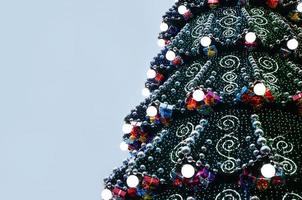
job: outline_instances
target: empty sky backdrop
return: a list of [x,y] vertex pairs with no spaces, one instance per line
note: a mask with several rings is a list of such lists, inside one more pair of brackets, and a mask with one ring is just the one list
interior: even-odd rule
[[156,42],[161,17],[172,5],[174,0],[53,0],[1,0],[0,5],[0,200],[100,200],[101,179],[108,175],[115,166],[119,166],[127,155],[119,150],[122,133],[121,129],[123,117],[142,100],[141,94],[150,60],[159,52]]

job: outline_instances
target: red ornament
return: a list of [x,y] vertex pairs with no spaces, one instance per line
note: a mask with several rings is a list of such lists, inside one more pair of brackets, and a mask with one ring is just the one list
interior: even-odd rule
[[191,11],[189,9],[187,12],[183,14],[184,19],[186,20],[190,19],[193,15]]
[[156,73],[156,77],[154,79],[158,82],[160,83],[161,82],[164,80],[164,76],[162,74],[158,73]]
[[177,66],[182,64],[182,62],[183,62],[181,57],[179,56],[177,56],[172,62],[173,65]]
[[135,188],[129,188],[127,192],[127,193],[129,197],[133,197],[133,198],[137,196],[137,189]]
[[273,102],[275,99],[272,94],[270,90],[267,90],[265,94],[265,98],[270,102]]
[[266,190],[269,186],[269,184],[267,180],[263,178],[259,178],[261,179],[258,179],[257,184],[257,188],[262,191]]
[[192,96],[188,98],[186,102],[187,108],[189,110],[195,110],[199,106],[197,101],[194,100]]
[[157,178],[155,178],[145,175],[143,180],[146,185],[153,186],[158,186],[160,182],[161,181]]
[[267,2],[266,2],[268,6],[269,7],[274,9],[278,6],[279,2],[279,0],[267,0]]
[[214,8],[218,6],[219,4],[219,0],[208,0],[208,4],[210,8]]
[[251,98],[251,103],[254,107],[258,107],[261,106],[263,98],[263,97],[258,96],[254,96],[252,97]]
[[124,191],[117,187],[115,187],[112,191],[113,195],[120,198],[125,199],[125,197],[127,193]]

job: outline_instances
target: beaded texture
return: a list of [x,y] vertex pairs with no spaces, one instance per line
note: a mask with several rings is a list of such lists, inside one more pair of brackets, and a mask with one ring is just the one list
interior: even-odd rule
[[[148,77],[145,88],[151,94],[125,118],[125,122],[130,130],[122,136],[130,154],[121,167],[116,168],[110,176],[105,179],[106,195],[102,199],[207,200],[231,199],[236,200],[283,200],[302,199],[302,160],[301,156],[302,146],[302,30],[302,14],[297,7],[302,3],[298,1],[258,0],[178,0],[175,4],[163,17],[165,28],[159,35],[162,51],[151,61],[152,76]],[[183,177],[183,165],[192,171]],[[146,113],[150,107],[154,110],[151,116]],[[246,39],[247,34],[257,38]],[[265,177],[264,174],[272,174],[272,177]],[[269,166],[268,171],[262,166]],[[135,187],[128,186],[134,183]],[[108,195],[108,190],[113,193]]]

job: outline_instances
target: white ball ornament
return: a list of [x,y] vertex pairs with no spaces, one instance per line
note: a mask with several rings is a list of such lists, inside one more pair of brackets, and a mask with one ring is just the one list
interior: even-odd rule
[[149,89],[147,88],[143,88],[142,93],[143,97],[149,97],[151,93]]
[[122,127],[122,131],[126,134],[131,132],[133,128],[134,127],[130,124],[124,124]]
[[255,42],[256,40],[256,34],[253,32],[248,32],[245,36],[245,38],[246,42],[251,43]]
[[167,31],[168,29],[169,28],[167,23],[163,22],[160,24],[160,30],[163,31]]
[[261,169],[261,174],[266,178],[271,178],[275,176],[276,172],[276,171],[275,167],[271,164],[264,164]]
[[156,116],[158,112],[156,107],[152,106],[149,106],[146,111],[147,115],[147,116],[152,117]]
[[123,151],[127,151],[128,149],[128,144],[127,143],[123,141],[123,142],[120,143],[120,149]]
[[166,54],[166,59],[170,61],[173,61],[175,59],[176,55],[173,51],[169,50],[168,50]]
[[264,96],[266,92],[266,86],[262,83],[259,83],[255,84],[255,85],[253,89],[254,93],[259,96]]
[[290,39],[289,41],[288,39],[287,45],[288,49],[293,50],[297,49],[299,44],[297,40],[295,39]]
[[161,47],[165,47],[166,43],[164,39],[159,39],[157,42],[158,46]]
[[156,77],[156,71],[152,69],[149,69],[147,72],[147,77],[148,79],[152,79]]
[[302,2],[300,2],[297,6],[297,10],[298,12],[302,12]]
[[186,13],[188,10],[186,7],[187,6],[182,5],[178,7],[178,13],[182,15]]
[[204,92],[200,89],[196,90],[193,92],[193,98],[195,101],[199,101],[198,102],[203,100],[205,96]]
[[108,189],[104,189],[101,194],[102,199],[104,200],[108,200],[112,199],[113,196],[111,191]]
[[211,38],[207,36],[205,36],[201,38],[200,41],[200,42],[203,47],[207,47],[210,46],[211,42]]
[[130,175],[127,179],[127,181],[126,181],[128,186],[131,188],[134,188],[138,186],[139,182],[139,181],[138,177],[134,175]]
[[195,172],[195,170],[193,166],[189,164],[186,164],[182,166],[181,171],[182,176],[184,176],[186,178],[192,178],[194,176]]

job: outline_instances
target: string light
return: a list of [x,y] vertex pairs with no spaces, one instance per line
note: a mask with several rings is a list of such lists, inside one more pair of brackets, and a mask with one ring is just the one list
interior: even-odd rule
[[276,171],[275,167],[271,164],[264,164],[261,169],[261,174],[266,178],[271,178],[275,176],[276,172]]
[[204,99],[205,95],[203,91],[199,89],[197,91],[196,89],[193,93],[193,99],[196,101],[202,101]]
[[133,175],[131,175],[127,178],[127,182],[126,180],[128,186],[131,188],[133,188],[137,187],[138,183],[139,185],[139,180],[137,176]]
[[189,164],[186,164],[182,166],[181,170],[181,174],[186,178],[192,178],[194,176],[195,172],[195,170],[193,166]]
[[256,40],[256,34],[253,32],[248,32],[245,36],[245,38],[246,42],[251,43],[255,42]]
[[112,199],[113,196],[111,191],[108,189],[104,189],[101,194],[102,199],[104,200],[108,200]]
[[262,83],[259,83],[255,84],[255,85],[253,89],[254,93],[259,96],[264,96],[266,91],[266,86]]
[[208,47],[211,43],[211,38],[207,36],[205,36],[201,38],[200,41],[201,45],[204,47]]
[[169,50],[170,51],[167,51],[166,55],[166,59],[170,61],[173,61],[175,59],[176,55],[173,51]]
[[165,47],[166,43],[164,39],[159,39],[157,42],[158,46],[161,47]]
[[156,116],[158,111],[157,112],[157,108],[153,106],[149,106],[146,111],[147,115],[147,116],[152,117]]
[[123,142],[120,143],[120,149],[123,151],[127,151],[128,149],[128,144],[123,141]]
[[152,69],[149,69],[147,72],[147,77],[148,79],[152,79],[156,77],[156,71]]
[[167,31],[169,27],[167,26],[169,25],[164,22],[162,22],[160,26],[160,30],[164,32],[165,31]]
[[187,6],[182,5],[178,7],[178,13],[182,15],[186,13],[188,10],[186,7]]
[[130,133],[132,130],[133,126],[130,124],[124,124],[122,128],[122,131],[126,134]]
[[297,11],[300,12],[302,12],[302,2],[301,2],[299,3],[298,3],[297,7]]
[[293,50],[297,49],[299,44],[297,40],[295,39],[290,39],[289,41],[288,39],[287,45],[288,49]]
[[151,94],[149,89],[147,88],[143,88],[142,92],[142,96],[145,97],[149,97],[150,95]]

